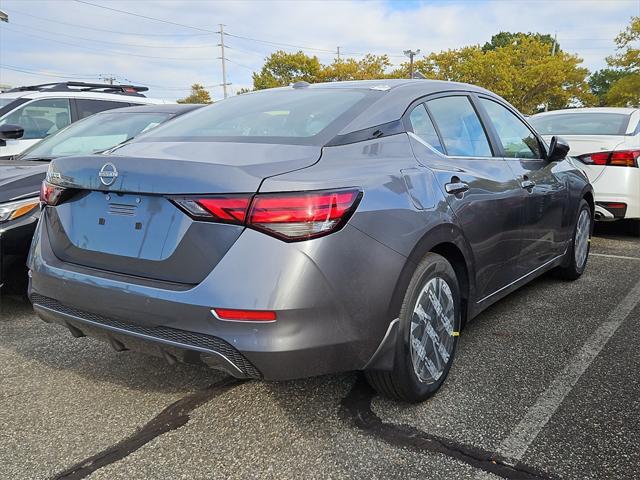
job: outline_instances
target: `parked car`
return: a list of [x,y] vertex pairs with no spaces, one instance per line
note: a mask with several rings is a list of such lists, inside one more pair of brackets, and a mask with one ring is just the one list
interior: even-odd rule
[[596,212],[596,220],[608,220],[631,219],[637,221],[636,229],[640,231],[640,182],[640,108],[582,108],[547,112],[532,116],[529,121],[546,139],[554,135],[561,135],[570,143],[572,155],[584,164],[584,169],[595,190]]
[[102,156],[58,158],[51,163],[42,191],[43,211],[28,263],[31,270],[30,296],[37,314],[44,320],[65,325],[75,337],[87,335],[105,339],[117,350],[136,349],[163,356],[167,360],[203,363],[237,377],[281,380],[352,370],[365,370],[370,383],[384,395],[408,401],[423,401],[441,386],[451,366],[461,326],[494,302],[545,272],[555,268],[567,279],[578,279],[586,267],[593,213],[593,190],[562,140],[554,138],[548,147],[513,107],[489,91],[466,84],[421,80],[391,80],[306,84],[251,93],[224,100],[154,130]]
[[150,104],[161,104],[166,102],[161,100],[146,98],[141,92],[148,91],[147,87],[128,85],[95,84],[82,82],[63,82],[20,87],[12,89],[0,94],[0,159],[9,159],[19,154],[42,139],[76,121],[104,110],[123,107]]
[[0,160],[0,288],[6,282],[14,290],[21,292],[26,291],[26,258],[39,214],[39,190],[46,173],[49,161],[66,155],[90,154],[110,148],[175,117],[193,110],[202,105],[152,105],[150,106],[119,108],[102,112],[73,124],[33,146],[14,160]]

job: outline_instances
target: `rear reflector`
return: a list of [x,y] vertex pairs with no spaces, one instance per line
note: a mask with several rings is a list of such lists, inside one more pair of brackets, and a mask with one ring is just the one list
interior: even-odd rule
[[265,322],[271,322],[277,320],[276,312],[272,311],[250,310],[224,309],[220,308],[216,308],[211,311],[216,317],[222,320],[233,321],[242,321]]
[[620,202],[597,202],[597,205],[601,206],[607,210],[616,218],[623,218],[626,216],[627,204]]
[[634,167],[638,167],[638,159],[640,156],[640,150],[622,150],[620,151],[614,151],[600,152],[582,155],[577,158],[584,163],[592,165],[613,166]]
[[341,228],[356,209],[361,193],[358,188],[327,191],[295,192],[258,194],[253,197],[249,194],[216,196],[173,197],[172,201],[196,220],[206,220],[221,223],[229,223],[247,226],[287,241],[295,241],[316,238],[333,232]]

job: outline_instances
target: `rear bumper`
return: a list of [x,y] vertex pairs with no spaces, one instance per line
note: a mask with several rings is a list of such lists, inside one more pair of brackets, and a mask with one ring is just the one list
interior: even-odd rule
[[[289,244],[247,229],[204,281],[195,286],[171,284],[95,270],[59,261],[50,249],[46,229],[42,221],[37,230],[29,266],[32,272],[30,295],[36,312],[43,320],[71,326],[71,331],[106,339],[118,350],[121,346],[187,362],[204,363],[241,378],[260,377],[271,380],[283,380],[364,368],[377,349],[390,323],[388,308],[393,290],[406,259],[350,226],[319,240]],[[276,310],[277,321],[270,323],[226,322],[213,317],[211,308]]]
[[[608,216],[604,212],[601,220],[615,220],[624,218],[629,219],[640,219],[640,168],[608,166],[593,184],[596,204],[598,204],[612,215]],[[627,208],[607,208],[607,204],[625,204]]]

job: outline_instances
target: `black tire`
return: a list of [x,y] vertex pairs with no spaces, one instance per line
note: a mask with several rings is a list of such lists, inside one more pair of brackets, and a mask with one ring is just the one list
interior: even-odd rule
[[[437,392],[445,380],[452,364],[457,344],[461,321],[461,299],[458,280],[450,263],[443,257],[434,253],[429,253],[419,263],[408,286],[401,308],[399,318],[399,327],[395,351],[394,366],[393,371],[366,371],[365,376],[372,387],[381,395],[392,399],[415,403],[424,401]],[[429,382],[423,381],[417,374],[413,364],[410,343],[411,324],[415,314],[414,309],[425,286],[432,280],[438,278],[445,281],[452,299],[453,312],[453,323],[450,336],[444,339],[451,348],[448,361],[444,362],[442,372],[437,379]],[[429,340],[430,351],[435,351],[432,340]],[[441,354],[438,358],[445,360]],[[453,342],[451,347],[451,338]]]
[[[557,269],[557,273],[560,278],[571,281],[578,279],[583,273],[587,265],[591,239],[594,223],[592,211],[587,201],[583,199],[580,204],[576,218],[576,223],[574,226],[571,244],[567,251],[563,265]],[[576,248],[578,240],[577,236],[578,226],[581,216],[586,210],[589,220],[588,238],[586,256],[582,264],[578,266],[576,259]]]

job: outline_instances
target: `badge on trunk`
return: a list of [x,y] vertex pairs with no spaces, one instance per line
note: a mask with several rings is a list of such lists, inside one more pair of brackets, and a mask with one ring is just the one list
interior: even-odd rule
[[113,184],[118,176],[118,172],[114,164],[109,162],[102,166],[100,170],[98,175],[101,181],[105,186],[109,186]]

